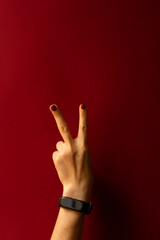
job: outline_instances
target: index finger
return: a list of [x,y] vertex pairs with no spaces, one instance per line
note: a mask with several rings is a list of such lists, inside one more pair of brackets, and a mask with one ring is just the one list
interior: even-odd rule
[[55,103],[54,105],[52,104],[49,108],[55,119],[57,126],[62,137],[66,143],[71,143],[72,139],[72,136],[71,135],[67,124],[66,121],[65,121],[63,116],[57,105]]

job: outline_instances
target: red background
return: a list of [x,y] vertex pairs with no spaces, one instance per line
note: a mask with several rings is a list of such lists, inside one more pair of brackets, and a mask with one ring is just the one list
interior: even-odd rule
[[52,156],[57,141],[62,140],[48,106],[55,102],[61,110],[70,128],[73,137],[77,137],[78,125],[78,108],[80,103],[85,103],[88,109],[89,119],[89,142],[95,174],[95,183],[91,198],[93,205],[93,211],[90,216],[86,216],[82,239],[98,239],[117,240],[160,239],[159,222],[160,213],[159,180],[159,114],[158,106],[159,84],[159,41],[158,37],[159,21],[159,15],[158,4],[153,0],[141,0],[79,1],[63,0],[59,1],[43,0],[0,0],[0,7],[0,240],[46,240],[50,238],[58,212],[58,200],[62,193],[62,187],[52,160]]

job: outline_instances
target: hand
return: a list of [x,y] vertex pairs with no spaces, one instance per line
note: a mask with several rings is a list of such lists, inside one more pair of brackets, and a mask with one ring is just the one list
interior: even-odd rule
[[88,140],[88,120],[87,109],[82,109],[81,106],[85,107],[82,103],[79,107],[79,128],[77,138],[73,139],[70,132],[67,124],[64,119],[62,114],[59,109],[57,105],[53,104],[49,108],[54,117],[61,135],[64,141],[57,142],[56,147],[57,151],[53,152],[52,157],[60,180],[63,186],[63,196],[66,196],[74,198],[85,201],[89,201],[90,196],[92,188],[94,176],[92,168],[91,160],[91,156],[89,151]]

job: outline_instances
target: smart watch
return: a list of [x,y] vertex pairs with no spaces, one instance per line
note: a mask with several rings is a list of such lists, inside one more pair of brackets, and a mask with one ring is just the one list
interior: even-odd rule
[[88,203],[81,200],[76,199],[68,197],[67,197],[64,196],[60,198],[58,204],[59,207],[61,207],[73,210],[87,214],[90,214],[92,209],[92,203]]

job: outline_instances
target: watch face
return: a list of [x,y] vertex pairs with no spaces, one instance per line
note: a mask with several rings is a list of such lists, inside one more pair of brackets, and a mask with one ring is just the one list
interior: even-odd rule
[[78,202],[74,201],[72,203],[72,207],[78,209],[76,210],[81,210],[83,206],[82,202]]
[[71,199],[69,199],[65,198],[67,199],[61,199],[61,204],[64,206],[75,209],[80,210],[82,210],[83,205],[82,202],[78,201],[75,201]]

